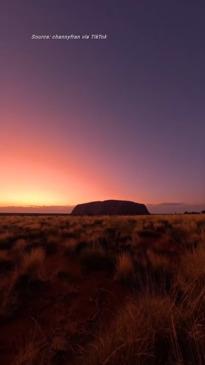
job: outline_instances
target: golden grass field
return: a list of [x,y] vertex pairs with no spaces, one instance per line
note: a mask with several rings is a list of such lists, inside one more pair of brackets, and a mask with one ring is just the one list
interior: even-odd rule
[[199,215],[186,215],[130,217],[83,217],[61,216],[0,216],[0,365],[169,365],[205,365],[205,215]]

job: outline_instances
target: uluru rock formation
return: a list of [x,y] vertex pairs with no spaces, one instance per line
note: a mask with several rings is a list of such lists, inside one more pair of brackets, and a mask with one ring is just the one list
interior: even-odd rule
[[74,215],[128,215],[145,215],[150,214],[148,210],[145,205],[130,201],[114,200],[106,200],[104,201],[96,201],[77,205],[72,211],[71,214]]

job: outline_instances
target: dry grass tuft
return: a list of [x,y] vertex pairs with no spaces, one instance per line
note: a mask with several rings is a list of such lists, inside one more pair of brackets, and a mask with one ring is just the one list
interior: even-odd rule
[[24,274],[31,274],[29,275],[37,274],[37,275],[41,273],[44,261],[45,261],[45,252],[42,248],[38,247],[31,250],[31,252],[25,254],[22,259],[21,268],[21,273]]
[[33,335],[26,339],[14,358],[13,365],[46,365],[47,363],[45,356],[45,343],[41,338],[39,339],[36,334],[31,334]]
[[115,280],[123,282],[128,284],[128,283],[133,281],[135,277],[135,270],[133,261],[131,257],[128,253],[122,253],[117,257],[116,266]]
[[181,258],[180,266],[179,266],[177,274],[177,283],[184,293],[188,292],[189,294],[193,293],[194,297],[198,292],[199,294],[204,287],[205,279],[205,247],[201,245],[196,248],[193,252],[188,252],[184,254]]
[[175,329],[179,320],[179,315],[174,302],[171,301],[169,297],[152,296],[143,296],[140,300],[132,299],[121,309],[108,332],[101,334],[89,349],[87,359],[84,363],[87,365],[109,365],[113,365],[136,364],[141,365],[154,364],[155,352],[157,347],[162,346],[161,353],[159,353],[161,360],[160,364],[165,364],[169,357],[169,352],[172,348],[172,354],[174,353],[176,358],[179,357],[176,352],[175,345],[176,338]]

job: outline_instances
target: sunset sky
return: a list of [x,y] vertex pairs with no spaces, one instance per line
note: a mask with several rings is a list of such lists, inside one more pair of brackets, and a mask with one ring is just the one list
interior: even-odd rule
[[[123,0],[96,1],[60,0],[8,0],[1,2],[0,11],[0,206],[51,205],[71,205],[80,202],[113,198],[133,200],[146,203],[179,202],[199,204],[205,201],[205,1]],[[31,35],[58,34],[87,34],[107,34],[107,40],[32,40]]]

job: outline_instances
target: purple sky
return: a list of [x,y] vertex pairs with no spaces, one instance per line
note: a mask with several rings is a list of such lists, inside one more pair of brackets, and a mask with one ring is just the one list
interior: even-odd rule
[[[0,38],[1,46],[0,69],[1,76],[0,121],[0,160],[3,178],[0,183],[0,205],[24,205],[28,204],[49,205],[72,204],[83,201],[113,198],[128,199],[150,203],[168,202],[205,203],[205,68],[205,1],[120,1],[23,0],[19,2],[8,0],[0,4]],[[81,40],[75,41],[31,40],[31,34],[66,34],[107,33],[108,40]]]

